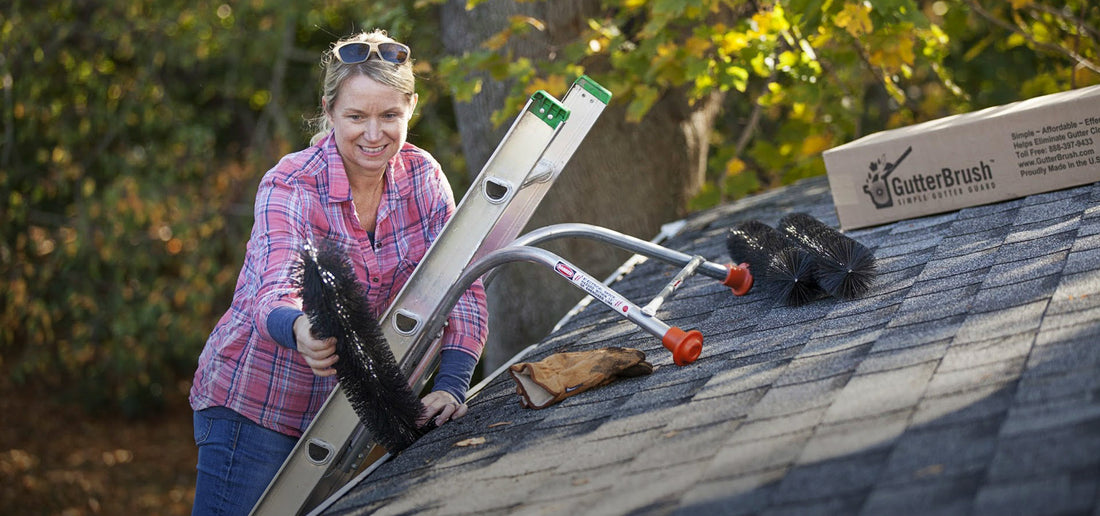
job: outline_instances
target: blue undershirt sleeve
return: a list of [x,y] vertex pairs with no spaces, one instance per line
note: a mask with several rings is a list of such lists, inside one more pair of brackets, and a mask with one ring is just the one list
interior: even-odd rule
[[464,403],[466,395],[473,372],[477,363],[477,359],[471,355],[460,350],[446,349],[441,352],[440,368],[434,381],[433,390],[443,390],[454,396],[458,402]]
[[270,314],[267,320],[267,328],[268,332],[276,341],[280,345],[293,350],[297,350],[296,338],[293,331],[293,325],[298,316],[303,315],[303,311],[290,307],[282,306],[274,309]]

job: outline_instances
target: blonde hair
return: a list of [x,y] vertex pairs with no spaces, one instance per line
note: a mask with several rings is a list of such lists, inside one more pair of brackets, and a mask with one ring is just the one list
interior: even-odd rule
[[411,59],[402,64],[398,65],[379,59],[371,59],[355,64],[346,64],[336,57],[333,51],[339,44],[351,41],[359,41],[372,43],[395,42],[384,30],[376,29],[370,32],[364,32],[347,37],[336,42],[322,57],[321,65],[325,71],[321,97],[322,101],[318,116],[312,119],[310,124],[314,131],[309,144],[315,144],[329,134],[332,128],[331,123],[326,115],[325,106],[332,107],[335,103],[343,85],[349,78],[364,75],[380,83],[387,85],[404,94],[411,100],[415,92],[415,78],[413,72]]

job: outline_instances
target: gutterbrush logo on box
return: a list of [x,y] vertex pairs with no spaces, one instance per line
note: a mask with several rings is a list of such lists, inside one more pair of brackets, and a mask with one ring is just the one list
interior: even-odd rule
[[902,163],[914,151],[911,145],[895,157],[891,160],[885,154],[870,163],[868,172],[862,191],[869,196],[876,209],[884,209],[899,205],[905,205],[945,199],[951,197],[964,196],[997,188],[993,176],[994,159],[982,160],[961,166],[942,167],[937,173],[897,173]]

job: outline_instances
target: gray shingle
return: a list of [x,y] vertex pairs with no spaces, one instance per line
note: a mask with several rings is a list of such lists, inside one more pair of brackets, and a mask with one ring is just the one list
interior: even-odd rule
[[756,514],[767,508],[775,484],[786,472],[785,466],[753,473],[723,478],[707,478],[696,483],[683,497],[678,508],[673,514],[688,516],[704,514],[745,515]]
[[1024,514],[1031,515],[1086,514],[1096,506],[1096,493],[1095,472],[1083,472],[1077,475],[1048,475],[1019,482],[1002,484],[988,484],[982,487],[975,500],[972,514],[983,515]]
[[893,445],[896,438],[901,435],[907,426],[912,407],[905,407],[894,411],[886,412],[880,411],[870,416],[856,420],[847,420],[835,421],[827,414],[803,449],[797,463],[804,464],[820,462],[870,450],[883,448],[888,449]]
[[806,382],[785,384],[772,387],[753,408],[751,415],[753,419],[760,418],[769,418],[798,413],[817,408],[830,406],[838,394],[844,387],[851,376],[851,371],[844,374]]
[[1026,358],[1014,358],[966,368],[947,371],[937,371],[930,381],[924,394],[927,397],[933,397],[960,392],[969,391],[982,387],[1001,385],[1018,377],[1024,368]]
[[911,424],[914,429],[935,427],[947,425],[968,424],[989,420],[1000,423],[1012,405],[1014,393],[1014,383],[1001,378],[1001,382],[974,386],[969,388],[934,393],[930,390],[922,399],[912,417]]
[[888,457],[888,449],[876,448],[871,450],[847,455],[826,461],[800,464],[792,468],[780,482],[773,496],[773,503],[780,505],[811,501],[827,501],[848,496],[865,497],[878,479]]
[[[492,380],[470,403],[469,415],[432,432],[382,466],[333,505],[324,514],[923,514],[1100,514],[1100,183],[848,232],[875,252],[879,273],[866,296],[848,302],[829,298],[790,308],[756,290],[740,298],[710,279],[694,276],[658,312],[662,321],[704,333],[704,354],[693,364],[677,367],[658,340],[594,303],[541,343],[525,360],[538,360],[556,352],[625,344],[644,350],[657,369],[648,376],[617,381],[542,410],[522,409],[507,375]],[[837,226],[826,178],[815,178],[693,215],[666,246],[723,260],[725,231],[738,222],[755,218],[772,225],[789,212],[805,211]],[[635,267],[612,287],[643,305],[677,270],[651,259]],[[470,437],[485,437],[481,445],[455,446]]]
[[916,406],[925,390],[936,368],[936,362],[925,362],[906,367],[853,376],[832,404],[825,418],[825,422],[835,422],[872,417],[877,414],[910,409]]
[[931,467],[916,475],[906,483],[877,486],[868,498],[860,513],[864,515],[888,515],[915,514],[931,516],[960,516],[970,514],[972,501],[982,481],[981,475],[970,475],[959,477],[950,477],[939,475],[936,468]]
[[907,432],[899,438],[891,453],[887,466],[883,472],[882,485],[903,486],[911,482],[932,477],[942,477],[955,478],[984,473],[996,450],[1000,420],[996,418],[982,417],[950,424],[916,428]]

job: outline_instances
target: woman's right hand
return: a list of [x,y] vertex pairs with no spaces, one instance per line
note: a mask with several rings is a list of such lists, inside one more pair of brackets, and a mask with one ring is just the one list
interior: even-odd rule
[[332,367],[338,359],[336,353],[336,337],[331,337],[321,340],[315,338],[311,331],[311,326],[307,316],[301,315],[294,321],[293,328],[297,344],[297,349],[316,376],[325,377],[334,375],[337,371]]

